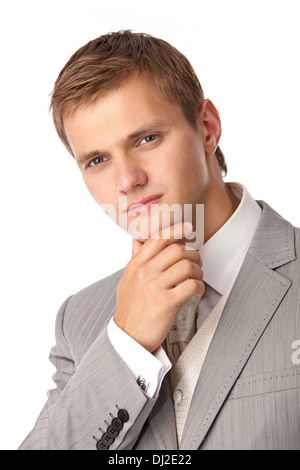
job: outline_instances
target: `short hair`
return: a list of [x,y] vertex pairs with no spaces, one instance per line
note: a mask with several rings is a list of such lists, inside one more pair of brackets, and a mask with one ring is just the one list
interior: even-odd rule
[[[51,98],[50,108],[57,133],[69,152],[74,156],[69,144],[65,131],[63,121],[64,115],[72,115],[79,106],[92,104],[100,97],[119,88],[123,84],[136,72],[153,80],[163,96],[180,107],[188,122],[195,130],[198,113],[204,100],[202,87],[194,70],[187,58],[174,47],[163,40],[144,33],[135,33],[129,30],[123,30],[103,35],[89,42],[74,53],[60,72],[55,83]],[[218,145],[215,154],[223,174],[227,175],[227,167],[223,153]]]

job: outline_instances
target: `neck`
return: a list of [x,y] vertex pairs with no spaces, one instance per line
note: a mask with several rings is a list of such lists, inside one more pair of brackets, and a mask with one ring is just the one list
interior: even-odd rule
[[222,180],[216,182],[215,186],[210,186],[209,193],[204,208],[204,218],[205,222],[204,227],[204,242],[210,239],[227,221],[233,214],[237,208],[240,202],[238,198],[231,192],[224,181]]

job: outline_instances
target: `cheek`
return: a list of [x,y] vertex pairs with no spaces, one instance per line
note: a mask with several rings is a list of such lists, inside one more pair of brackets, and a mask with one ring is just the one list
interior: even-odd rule
[[159,168],[160,175],[166,180],[174,184],[174,182],[178,184],[178,189],[182,188],[183,185],[190,184],[194,181],[197,181],[202,171],[202,158],[196,145],[191,144],[190,140],[176,143],[171,147],[169,148],[167,153],[161,161]]
[[89,192],[93,198],[98,204],[109,203],[113,203],[113,196],[110,192],[108,188],[109,188],[109,185],[104,185],[101,180],[101,178],[100,178],[95,175],[87,175],[82,177],[86,186]]
[[191,188],[195,186],[203,185],[207,179],[207,170],[206,163],[205,154],[201,146],[197,142],[193,142],[192,144],[186,145],[186,149],[182,155],[182,157],[180,161],[181,165],[181,173],[183,178],[182,182],[185,184],[190,185]]

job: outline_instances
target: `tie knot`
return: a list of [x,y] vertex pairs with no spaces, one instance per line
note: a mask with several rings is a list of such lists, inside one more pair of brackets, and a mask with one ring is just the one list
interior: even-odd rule
[[192,315],[196,316],[198,304],[199,304],[200,298],[194,297],[193,297],[183,302],[183,303],[178,310],[175,319],[177,319],[181,322],[190,321],[190,319],[191,315]]
[[183,303],[180,307],[175,317],[174,322],[170,330],[169,335],[169,340],[171,344],[177,343],[179,342],[188,343],[195,334],[197,309],[200,299],[201,298],[193,297]]

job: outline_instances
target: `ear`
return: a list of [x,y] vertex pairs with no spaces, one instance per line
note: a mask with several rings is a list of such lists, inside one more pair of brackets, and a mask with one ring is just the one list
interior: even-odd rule
[[222,131],[220,118],[217,110],[211,101],[207,99],[202,104],[199,113],[197,121],[197,125],[198,129],[200,129],[203,136],[203,142],[206,156],[209,156],[215,153],[221,136]]

